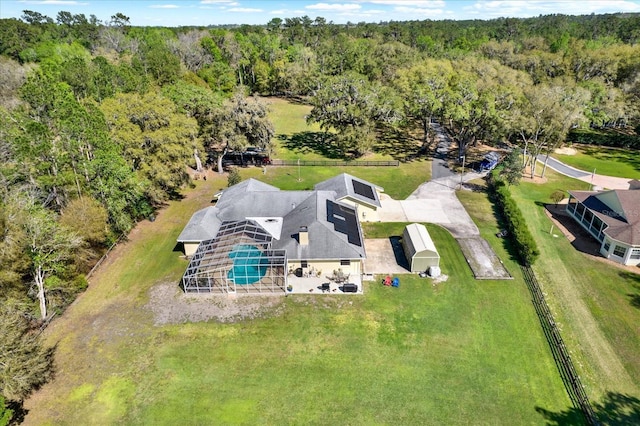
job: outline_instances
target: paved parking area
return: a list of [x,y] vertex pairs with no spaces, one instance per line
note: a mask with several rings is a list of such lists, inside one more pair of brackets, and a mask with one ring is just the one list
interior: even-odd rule
[[386,238],[382,239],[365,239],[365,248],[367,255],[365,262],[365,273],[370,274],[405,274],[410,273],[408,263],[398,239],[393,239]]

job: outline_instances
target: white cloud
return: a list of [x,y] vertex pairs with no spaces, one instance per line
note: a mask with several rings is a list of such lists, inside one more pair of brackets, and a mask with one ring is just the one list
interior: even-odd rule
[[180,7],[181,6],[170,4],[164,4],[160,5],[150,5],[149,8],[160,9],[175,9]]
[[265,11],[263,9],[253,8],[248,8],[232,7],[234,8],[224,9],[229,12],[244,13],[260,13]]
[[269,12],[270,14],[285,15],[301,15],[307,13],[306,11],[302,10],[295,10],[283,9],[279,9],[277,10],[272,10]]
[[425,8],[407,7],[402,6],[400,7],[395,7],[394,10],[396,12],[405,14],[424,15],[440,15],[444,13],[444,9],[433,9]]
[[632,12],[636,12],[640,11],[640,6],[637,2],[622,0],[604,0],[582,1],[569,0],[561,1],[537,0],[524,1],[508,0],[495,0],[493,1],[478,1],[472,5],[464,8],[466,11],[475,15],[482,15],[483,18],[491,18],[504,16],[519,17],[524,17],[551,14],[560,14],[575,15],[595,13]]
[[375,4],[410,7],[425,8],[445,8],[445,1],[441,0],[361,0],[364,2]]
[[234,5],[238,5],[238,3],[234,0],[201,0],[200,3],[203,4],[221,4]]
[[80,2],[72,0],[25,0],[20,2],[25,3],[43,5],[61,5],[66,6],[83,5],[87,5],[87,2]]
[[351,3],[347,4],[347,3],[343,4],[335,3],[330,4],[328,3],[316,3],[318,4],[309,5],[305,6],[306,9],[315,10],[340,12],[353,11],[361,9],[361,5]]

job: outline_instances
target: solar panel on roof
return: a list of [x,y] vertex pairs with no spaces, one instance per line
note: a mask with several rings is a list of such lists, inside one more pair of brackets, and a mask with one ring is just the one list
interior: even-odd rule
[[362,243],[360,236],[357,217],[354,209],[340,205],[329,200],[327,200],[327,221],[334,224],[335,231],[347,235],[348,242],[361,247]]
[[375,200],[374,190],[371,186],[355,180],[352,180],[353,188],[355,193],[362,196],[372,200]]

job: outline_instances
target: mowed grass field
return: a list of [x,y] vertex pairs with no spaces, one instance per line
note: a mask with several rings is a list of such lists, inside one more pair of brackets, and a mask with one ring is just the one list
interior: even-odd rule
[[633,179],[640,179],[640,157],[637,150],[624,149],[618,148],[612,148],[584,145],[572,145],[577,151],[574,155],[558,154],[554,154],[553,157],[575,168],[589,172],[593,172],[595,169],[596,174]]
[[[546,170],[547,182],[543,184],[526,182],[511,188],[512,194],[517,201],[537,242],[541,255],[533,267],[556,319],[587,393],[603,424],[640,424],[640,327],[640,275],[605,262],[601,259],[578,251],[557,228],[551,228],[552,223],[545,213],[544,204],[551,203],[550,194],[557,189],[589,190],[588,184]],[[478,225],[482,234],[503,258],[500,250],[508,250],[508,241],[496,239],[492,207],[484,193],[461,192],[459,196]],[[560,416],[554,420],[566,425],[566,418]],[[572,414],[570,409],[565,415]]]
[[560,413],[570,405],[541,332],[526,289],[521,281],[475,281],[455,241],[443,228],[429,226],[442,256],[442,269],[449,279],[439,284],[410,275],[402,276],[398,290],[370,282],[363,297],[313,296],[283,297],[280,305],[259,318],[232,323],[203,323],[154,326],[152,312],[146,307],[149,289],[160,282],[177,282],[186,264],[174,250],[175,238],[188,218],[188,211],[199,207],[219,182],[201,182],[183,201],[170,203],[153,223],[145,222],[133,233],[129,242],[119,247],[73,306],[46,331],[47,342],[57,344],[57,378],[28,401],[26,424],[517,424],[544,424],[545,418],[537,409]]
[[[516,265],[501,245],[496,249],[515,279],[506,281],[475,281],[454,239],[443,228],[428,225],[442,258],[441,267],[448,280],[438,283],[412,275],[402,275],[400,288],[383,287],[377,281],[366,284],[364,296],[317,295],[282,297],[282,302],[258,317],[231,323],[206,322],[155,326],[148,293],[161,283],[177,283],[187,264],[175,247],[175,240],[193,212],[210,204],[211,195],[226,185],[226,175],[196,182],[195,188],[186,191],[184,200],[169,203],[152,222],[143,222],[131,233],[129,241],[118,246],[91,280],[90,288],[43,333],[48,344],[56,344],[56,378],[24,403],[28,412],[24,424],[167,424],[529,424],[544,424],[556,414],[574,423],[580,422],[568,399]],[[407,195],[429,176],[426,161],[414,161],[396,168],[381,168],[374,172],[355,167],[352,173],[381,185],[398,199]],[[304,188],[342,171],[306,168],[269,168],[265,176],[259,168],[241,169],[243,177],[255,176],[287,189]],[[485,234],[491,235],[497,226],[489,203],[479,198],[473,214]],[[386,224],[365,229],[369,236],[398,235],[404,224]]]

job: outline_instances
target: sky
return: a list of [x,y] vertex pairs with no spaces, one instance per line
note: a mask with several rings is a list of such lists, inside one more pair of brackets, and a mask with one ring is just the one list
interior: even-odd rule
[[597,14],[621,12],[640,12],[640,0],[558,0],[554,1],[538,0],[520,1],[510,0],[294,0],[118,0],[0,0],[0,18],[20,18],[23,10],[32,10],[48,16],[54,19],[59,11],[67,11],[75,14],[96,15],[99,20],[108,21],[111,16],[119,12],[129,17],[133,26],[200,26],[230,24],[265,24],[274,18],[287,18],[307,16],[313,19],[320,17],[337,24],[348,23],[418,20],[469,19],[492,19],[500,17],[529,17],[550,14],[580,15],[593,13]]

